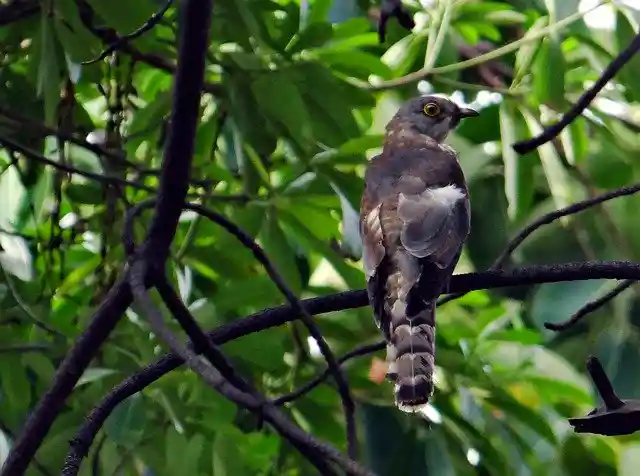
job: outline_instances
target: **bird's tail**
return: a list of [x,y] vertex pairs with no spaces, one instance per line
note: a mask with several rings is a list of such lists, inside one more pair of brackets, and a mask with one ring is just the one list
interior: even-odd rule
[[396,405],[401,411],[412,412],[418,411],[427,403],[433,392],[433,378],[435,367],[435,302],[421,303],[420,309],[413,313],[402,301],[397,300],[391,310],[390,342],[387,347],[387,358],[389,365],[388,378],[395,383],[395,399]]

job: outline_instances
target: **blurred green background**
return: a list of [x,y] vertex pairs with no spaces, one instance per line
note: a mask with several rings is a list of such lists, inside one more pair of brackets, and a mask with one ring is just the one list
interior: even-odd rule
[[[517,230],[545,212],[636,181],[640,173],[640,56],[631,61],[585,113],[552,143],[519,158],[509,144],[530,137],[568,108],[638,31],[639,2],[610,2],[589,13],[596,3],[573,0],[453,1],[406,2],[418,25],[409,33],[391,19],[385,44],[378,44],[376,25],[379,5],[363,0],[216,0],[190,197],[226,215],[258,240],[294,291],[303,298],[363,287],[357,220],[364,164],[379,151],[384,126],[405,98],[437,91],[480,110],[483,118],[465,123],[447,141],[459,151],[472,195],[472,231],[457,272],[486,269]],[[80,64],[99,55],[114,31],[123,36],[141,26],[163,2],[112,0],[0,0],[0,463],[29,412],[50,383],[53,371],[125,264],[120,238],[126,206],[154,195],[169,117],[178,11],[173,6],[159,25],[102,62]],[[545,321],[559,322],[616,284],[608,281],[583,281],[471,294],[442,306],[438,311],[437,389],[426,419],[404,415],[393,408],[390,384],[376,385],[368,379],[372,356],[360,357],[344,365],[355,394],[364,462],[379,475],[638,475],[640,439],[574,436],[565,418],[584,414],[597,403],[583,371],[586,356],[597,354],[623,398],[640,398],[639,288],[635,286],[567,332],[555,334],[542,328]],[[255,422],[208,388],[190,372],[180,368],[120,405],[107,421],[82,469],[81,475],[217,476],[314,474],[297,452],[267,429],[256,431]],[[177,290],[205,330],[285,302],[251,254],[215,225],[184,212],[167,266]],[[511,266],[593,259],[638,259],[640,252],[639,197],[617,199],[541,228],[513,254]],[[118,382],[166,351],[133,306],[88,369],[44,443],[29,474],[58,474],[70,439],[89,410]],[[271,398],[295,389],[324,367],[302,327],[291,324],[244,337],[222,347],[240,370]],[[345,450],[344,424],[338,394],[328,381],[284,410],[305,430]],[[368,307],[316,317],[331,347],[338,355],[380,339]],[[125,178],[148,187],[114,187],[43,165],[42,157],[83,170]],[[107,158],[59,138],[74,132],[113,151]],[[424,80],[380,90],[381,84],[426,67]],[[143,236],[150,213],[137,220],[137,237]]]

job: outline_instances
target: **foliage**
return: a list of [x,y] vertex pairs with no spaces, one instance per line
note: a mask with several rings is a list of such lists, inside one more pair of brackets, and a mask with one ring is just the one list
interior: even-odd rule
[[[640,57],[634,59],[587,112],[552,142],[520,158],[510,144],[534,135],[571,105],[638,30],[638,13],[630,8],[616,6],[614,31],[590,29],[573,0],[492,2],[443,0],[427,8],[410,4],[418,26],[409,34],[390,20],[385,45],[379,45],[374,22],[378,10],[361,1],[220,0],[214,4],[206,80],[191,179],[190,198],[219,211],[258,240],[291,289],[303,297],[363,287],[357,221],[364,163],[378,152],[385,125],[402,100],[427,89],[452,95],[481,109],[482,119],[462,125],[449,141],[458,151],[471,188],[472,232],[458,272],[487,268],[516,231],[542,213],[638,180]],[[154,195],[170,116],[172,76],[176,59],[177,8],[171,7],[158,24],[101,61],[86,64],[116,38],[139,28],[164,2],[109,0],[34,2],[0,2],[0,191],[3,205],[0,209],[0,460],[53,376],[55,368],[125,265],[120,233],[128,207]],[[598,354],[623,399],[640,396],[635,376],[640,305],[633,287],[566,333],[556,335],[544,329],[543,322],[561,322],[614,284],[594,279],[469,294],[438,309],[438,387],[428,414],[433,423],[398,413],[391,405],[391,389],[368,379],[371,359],[363,356],[343,365],[356,400],[365,463],[378,474],[633,475],[640,448],[637,437],[613,438],[573,435],[565,419],[594,407],[592,391],[581,369],[588,354]],[[292,447],[206,386],[191,372],[180,368],[118,406],[101,431],[80,474],[304,475],[313,471]],[[183,213],[171,251],[170,274],[182,298],[203,328],[212,328],[285,301],[251,253],[218,227],[190,212]],[[537,264],[594,259],[638,259],[640,236],[635,211],[640,199],[632,196],[609,202],[543,227],[514,252],[511,264]],[[52,474],[60,469],[70,439],[84,417],[111,387],[164,352],[139,309],[133,306],[80,381],[35,459]],[[270,398],[298,388],[324,367],[301,325],[295,322],[231,341],[222,347],[243,374]],[[287,413],[304,429],[344,450],[344,422],[338,395],[327,382],[287,406]],[[381,338],[366,307],[326,314],[315,318],[332,349],[339,355]],[[135,223],[139,238],[145,230],[145,215]],[[98,175],[91,177],[69,172],[74,168]],[[423,70],[421,81],[406,74]],[[28,474],[43,474],[35,463]]]

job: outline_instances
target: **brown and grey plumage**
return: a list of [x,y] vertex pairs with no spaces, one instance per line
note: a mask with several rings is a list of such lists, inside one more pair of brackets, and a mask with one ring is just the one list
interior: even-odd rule
[[388,124],[382,153],[371,160],[365,174],[365,185],[360,214],[360,231],[363,244],[363,261],[367,282],[367,291],[376,322],[387,340],[388,378],[395,383],[395,404],[403,411],[416,412],[427,403],[433,392],[433,375],[435,364],[435,301],[446,287],[458,260],[470,227],[470,216],[467,185],[455,151],[443,143],[449,132],[457,126],[462,118],[476,116],[477,112],[457,105],[443,97],[427,96],[414,98],[406,102]]

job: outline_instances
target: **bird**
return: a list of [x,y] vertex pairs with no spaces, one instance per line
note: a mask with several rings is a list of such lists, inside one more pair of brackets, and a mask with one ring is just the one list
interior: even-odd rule
[[464,118],[477,117],[479,113],[438,95],[417,96],[404,102],[387,125],[381,153],[370,160],[366,166],[359,218],[359,228],[363,251],[362,256],[368,298],[373,311],[375,323],[383,334],[386,342],[387,379],[394,383],[395,405],[401,411],[410,413],[419,412],[427,405],[434,389],[433,377],[435,366],[435,307],[438,296],[448,288],[450,279],[470,230],[470,209],[468,188],[456,151],[443,142]]

